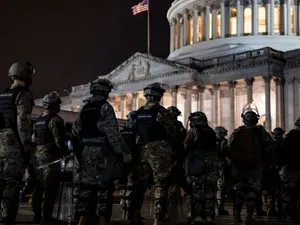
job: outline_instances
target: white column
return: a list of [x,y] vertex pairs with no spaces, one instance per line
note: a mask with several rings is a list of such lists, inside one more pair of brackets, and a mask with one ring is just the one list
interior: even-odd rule
[[217,38],[217,10],[215,4],[212,8],[212,38],[215,39]]
[[[186,87],[186,105],[185,107],[187,114],[189,116],[191,112],[192,102],[192,85],[190,84],[189,83]],[[186,123],[188,118],[188,117],[187,118],[185,121]]]
[[286,35],[291,35],[291,0],[286,0],[287,4],[286,4],[287,6],[287,10],[286,8],[287,12],[287,26],[286,31],[287,31]]
[[270,6],[270,34],[273,35],[275,34],[274,27],[274,9],[275,5],[274,2],[276,1],[271,0],[270,3],[271,1]]
[[184,42],[184,46],[189,45],[188,40],[189,42],[188,38],[189,34],[188,30],[189,26],[188,12],[189,12],[186,8],[183,13],[183,28],[184,36],[183,40]]
[[121,101],[120,105],[121,103],[121,116],[120,114],[121,119],[124,119],[125,117],[125,95],[124,94],[120,96]]
[[203,112],[204,112],[204,93],[205,89],[204,85],[199,85],[197,88],[199,92],[199,98],[197,110]]
[[267,132],[271,132],[271,90],[270,85],[271,77],[267,76],[263,77],[265,84],[265,128]]
[[198,105],[199,101],[199,94],[198,90],[194,89],[196,90],[192,90],[192,106],[193,106],[195,102],[196,104],[196,109],[193,109],[193,107],[191,107],[191,112],[199,111],[199,103]]
[[296,9],[297,18],[296,16],[297,24],[297,33],[298,37],[300,34],[300,6],[299,4],[296,8],[297,10]]
[[225,5],[224,0],[221,0],[220,6],[221,14],[221,38],[225,38]]
[[241,9],[240,0],[238,0],[236,1],[237,17],[237,36],[240,36],[243,32],[241,24],[242,25],[241,15],[243,15],[243,10]]
[[253,99],[253,85],[254,79],[252,78],[246,78],[245,80],[247,87],[247,103],[252,103]]
[[206,32],[205,39],[206,41],[210,40],[210,6],[208,5],[206,6],[205,17],[205,34]]
[[180,19],[180,15],[177,15],[176,23],[177,29],[177,36],[176,49],[179,49],[181,46],[181,26]]
[[236,81],[230,81],[228,82],[229,88],[230,105],[230,122],[229,133],[232,133],[234,131],[235,127],[235,107],[236,109],[235,104],[235,91]]
[[253,2],[252,7],[252,33],[253,35],[257,35],[258,33],[258,13],[257,0],[252,0],[252,4]]
[[221,85],[217,84],[214,84],[213,87],[213,95],[214,93],[213,98],[213,127],[215,127],[219,125],[219,106],[218,108],[219,104],[219,86]]
[[185,37],[184,30],[184,23],[183,25],[184,21],[182,17],[180,19],[180,48],[184,46],[184,35]]
[[280,35],[287,35],[287,5],[285,1],[284,1],[280,8]]
[[285,125],[284,116],[284,94],[283,90],[284,80],[281,78],[276,78],[274,79],[276,86],[276,127],[280,127],[284,129]]
[[137,108],[137,99],[138,93],[133,92],[132,95],[132,109],[134,112]]
[[175,31],[176,21],[173,17],[171,20],[170,27],[170,53],[174,51],[175,43]]
[[193,43],[195,43],[199,40],[197,40],[198,28],[198,16],[199,12],[198,9],[194,9],[193,12]]
[[287,119],[286,124],[286,131],[288,131],[291,129],[293,129],[295,120],[294,121],[295,116],[294,105],[294,85],[295,81],[294,77],[288,77],[286,80],[285,92],[286,96],[286,115],[285,115]]
[[172,106],[178,107],[177,106],[177,98],[178,86],[172,86],[171,88],[172,102]]
[[299,103],[300,98],[299,93],[300,95],[300,91],[299,89],[300,85],[299,81],[300,83],[300,78],[296,77],[298,78],[295,78],[294,87],[294,121],[295,121],[299,118],[300,114],[300,101]]
[[189,116],[186,105],[187,105],[187,94],[186,92],[182,92],[181,95],[183,99],[184,110],[182,111],[184,112],[183,115],[184,113],[183,117],[184,117],[183,121],[183,125],[186,126],[187,124],[188,118]]
[[266,30],[268,35],[272,34],[271,33],[271,25],[270,27],[271,23],[270,25],[271,19],[271,6],[269,1],[266,6],[266,15],[267,13],[266,22],[267,28]]
[[202,8],[201,11],[201,41],[204,41],[205,39],[206,30],[205,27],[206,29],[205,22],[205,12],[204,10],[206,9]]

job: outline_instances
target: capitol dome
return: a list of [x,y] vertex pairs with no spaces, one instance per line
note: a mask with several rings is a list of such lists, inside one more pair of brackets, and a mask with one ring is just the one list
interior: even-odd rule
[[297,0],[287,0],[283,1],[275,0],[212,0],[208,1],[202,0],[176,0],[168,10],[167,17],[170,23],[170,51],[169,60],[176,60],[188,57],[192,57],[198,59],[204,59],[226,55],[232,53],[236,53],[248,50],[258,49],[268,47],[284,52],[300,48],[299,29],[299,9]]
[[[188,118],[191,112],[202,111],[206,114],[211,126],[224,126],[231,133],[234,129],[243,124],[241,114],[244,106],[248,103],[253,103],[257,106],[260,116],[260,123],[269,132],[278,126],[288,131],[294,127],[294,123],[300,115],[300,12],[300,7],[298,1],[290,0],[281,1],[275,0],[177,0],[172,3],[167,13],[167,18],[170,23],[170,54],[166,60],[149,54],[136,53],[108,74],[104,76],[116,85],[118,89],[111,93],[109,101],[113,106],[118,118],[125,119],[127,113],[144,105],[145,101],[142,90],[150,83],[158,82],[166,84],[168,88],[161,101],[162,106],[168,107],[172,105],[178,107],[183,116],[178,118],[186,127],[188,123]],[[80,111],[84,104],[83,100],[89,97],[89,84],[72,87],[72,91],[62,105],[62,109],[76,111]]]

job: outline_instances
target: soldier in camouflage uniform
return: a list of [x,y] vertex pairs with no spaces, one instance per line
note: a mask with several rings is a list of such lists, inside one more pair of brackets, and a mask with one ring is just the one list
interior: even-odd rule
[[74,123],[72,129],[72,143],[75,150],[76,160],[75,170],[76,172],[74,184],[74,194],[75,214],[80,217],[79,225],[90,224],[94,224],[96,219],[95,214],[99,217],[99,224],[103,225],[108,223],[111,217],[112,209],[112,196],[114,189],[114,181],[120,177],[120,169],[119,162],[125,159],[123,152],[128,150],[120,134],[116,117],[112,106],[106,101],[113,87],[110,81],[105,79],[97,79],[91,83],[90,92],[92,95],[86,102],[81,112],[79,117]]
[[285,218],[291,220],[295,221],[299,221],[300,217],[299,214],[299,202],[300,198],[299,194],[300,192],[300,175],[299,152],[300,127],[300,119],[299,117],[295,123],[295,128],[290,131],[286,136],[283,143],[283,150],[284,154],[282,154],[283,159],[282,164],[284,165],[280,171],[279,170],[279,175],[281,179],[282,187],[282,199],[283,211]]
[[225,128],[221,126],[216,126],[215,129],[216,136],[217,142],[217,147],[219,162],[220,164],[219,177],[217,185],[217,199],[218,205],[217,214],[220,215],[229,215],[229,212],[224,209],[225,204],[226,184],[227,177],[225,177],[225,173],[228,168],[228,164],[227,160],[228,154],[228,142],[226,138],[228,132]]
[[14,224],[15,219],[18,209],[19,185],[22,180],[25,171],[25,167],[29,165],[30,159],[30,154],[33,150],[33,146],[31,141],[30,118],[34,102],[32,92],[28,89],[32,82],[32,77],[36,71],[30,63],[23,63],[19,62],[12,65],[9,70],[9,76],[13,83],[11,87],[7,88],[4,92],[0,94],[0,178],[0,187],[1,215],[3,224]]
[[217,185],[217,181],[219,177],[218,173],[219,169],[218,157],[216,149],[216,136],[214,130],[210,127],[209,127],[206,115],[202,112],[195,112],[190,115],[189,119],[191,123],[191,128],[188,132],[183,145],[188,153],[186,167],[187,180],[192,187],[192,222],[195,223],[201,223],[205,222],[209,224],[213,223],[215,212],[216,191]]
[[132,201],[134,185],[133,178],[133,171],[136,165],[137,159],[138,161],[138,156],[136,146],[136,132],[135,128],[136,118],[136,111],[131,111],[127,116],[128,120],[126,125],[121,131],[122,136],[125,142],[125,143],[131,152],[132,154],[132,164],[130,168],[126,168],[126,173],[124,179],[121,179],[120,182],[121,187],[120,190],[120,204],[122,208],[122,218],[127,220],[131,220],[132,218],[133,208]]
[[[39,223],[41,219],[43,224],[51,223],[54,205],[60,183],[60,164],[56,163],[48,166],[46,165],[61,158],[66,153],[66,149],[64,148],[65,132],[64,120],[56,114],[60,112],[61,100],[57,92],[52,92],[44,96],[42,103],[45,110],[44,110],[42,114],[36,121],[34,125],[34,132],[32,139],[36,146],[36,147],[32,161],[36,176],[35,179],[35,189],[32,198],[32,206],[34,214],[34,222]],[[43,219],[41,216],[43,212]]]
[[230,154],[230,158],[232,162],[232,178],[236,181],[234,186],[235,192],[235,213],[236,211],[234,222],[238,223],[242,222],[241,217],[241,212],[244,200],[247,206],[247,213],[246,224],[254,224],[253,215],[257,199],[260,194],[262,183],[262,169],[266,158],[268,158],[268,152],[271,152],[273,145],[272,137],[266,132],[262,126],[257,126],[259,115],[257,109],[251,104],[247,104],[243,110],[242,117],[244,125],[238,128],[233,132],[228,141]]
[[136,209],[132,224],[142,224],[140,213],[141,206],[145,191],[151,182],[153,176],[155,188],[154,194],[155,214],[155,224],[159,224],[165,220],[166,216],[166,200],[168,187],[168,183],[174,163],[174,157],[172,152],[171,144],[175,137],[175,125],[169,112],[164,107],[159,104],[161,98],[165,91],[158,82],[147,86],[144,90],[144,95],[147,101],[145,105],[140,108],[137,112],[137,120],[136,125],[137,135],[137,143],[139,147],[140,157],[136,171],[136,190],[134,199],[138,201],[135,204]]
[[186,196],[188,211],[188,218],[191,217],[191,196],[186,193],[192,192],[189,190],[190,186],[186,181],[183,163],[186,156],[186,153],[184,149],[183,143],[185,139],[186,135],[186,130],[183,125],[179,120],[178,122],[178,116],[181,116],[181,113],[177,107],[171,106],[166,109],[170,112],[172,119],[176,125],[176,137],[172,146],[173,151],[175,151],[175,158],[177,162],[175,166],[172,171],[172,176],[170,180],[170,189],[168,194],[169,198],[169,212],[168,216],[171,218],[174,225],[177,221],[178,214],[177,209],[178,204],[181,199],[181,187],[187,195]]

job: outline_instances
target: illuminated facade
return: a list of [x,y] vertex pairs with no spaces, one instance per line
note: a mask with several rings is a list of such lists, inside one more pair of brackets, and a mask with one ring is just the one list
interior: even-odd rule
[[[146,102],[141,91],[148,83],[159,82],[167,84],[168,90],[165,94],[161,103],[166,107],[173,105],[178,107],[182,112],[183,116],[179,118],[186,125],[190,112],[199,110],[206,113],[212,127],[219,125],[225,126],[231,132],[238,126],[242,124],[241,113],[243,106],[247,103],[253,101],[258,107],[261,117],[260,123],[264,125],[269,132],[276,127],[282,127],[287,131],[293,128],[294,122],[300,115],[300,44],[300,7],[298,1],[290,0],[281,1],[269,0],[212,0],[208,1],[200,0],[175,0],[167,12],[167,18],[170,23],[170,54],[167,60],[158,58],[147,54],[137,53],[131,57],[105,77],[118,85],[118,89],[112,93],[110,100],[119,118],[126,118],[127,113],[140,107]],[[83,106],[83,100],[89,96],[89,84],[73,87],[69,97],[64,100],[63,109],[77,111]]]

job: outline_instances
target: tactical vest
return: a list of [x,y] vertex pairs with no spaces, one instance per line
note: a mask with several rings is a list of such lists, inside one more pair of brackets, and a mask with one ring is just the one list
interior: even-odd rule
[[126,144],[129,149],[129,150],[133,151],[134,147],[135,149],[136,143],[136,133],[134,128],[132,128],[124,127],[122,131],[121,130],[121,134]]
[[0,129],[4,129],[11,128],[16,129],[17,127],[17,109],[15,103],[16,98],[19,93],[25,88],[21,86],[17,86],[17,87],[12,89],[8,88],[4,92],[0,94]]
[[157,117],[159,111],[161,106],[157,105],[159,106],[155,106],[148,110],[145,110],[143,107],[137,111],[137,120],[136,124],[137,128],[137,133],[140,137],[142,142],[151,142],[161,140],[165,140],[165,138],[164,127],[156,121]]
[[212,153],[216,154],[217,153],[216,148],[216,139],[215,132],[209,127],[200,127],[202,128],[198,128],[199,136],[196,143],[196,149],[202,151],[206,153]]
[[98,129],[97,124],[101,117],[100,112],[102,106],[107,102],[104,100],[93,103],[89,103],[84,106],[80,114],[81,124],[81,129],[80,136],[83,138],[89,138],[102,137],[106,135]]
[[44,145],[52,143],[55,143],[55,139],[49,128],[49,122],[50,122],[52,118],[56,116],[56,114],[53,114],[51,113],[45,116],[40,116],[35,123],[35,143],[38,145]]

